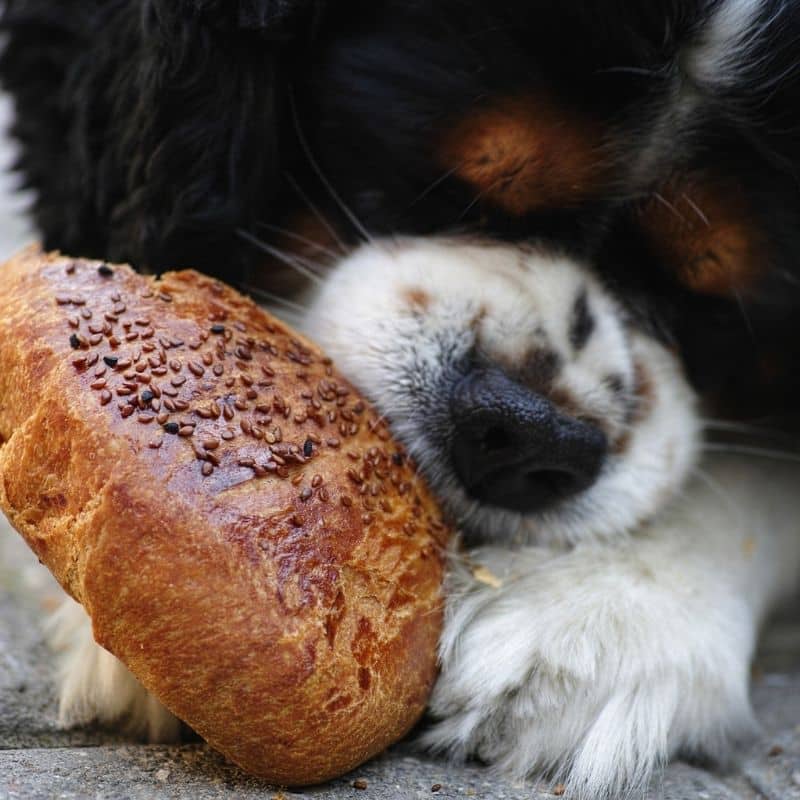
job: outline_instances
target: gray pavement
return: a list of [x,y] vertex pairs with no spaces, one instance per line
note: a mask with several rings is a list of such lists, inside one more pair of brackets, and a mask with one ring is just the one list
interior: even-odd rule
[[[297,793],[270,787],[246,775],[201,743],[172,747],[139,745],[115,733],[89,728],[62,731],[57,725],[51,656],[43,640],[42,620],[59,596],[59,589],[18,537],[0,517],[0,800],[43,800],[51,798],[95,798],[99,800],[162,798],[193,800],[260,798],[267,800],[346,800],[415,800],[419,798],[491,798],[495,800],[540,800],[557,796],[554,785],[514,784],[498,779],[478,765],[456,766],[415,754],[412,745],[404,743],[347,776],[325,786]],[[762,644],[752,695],[765,732],[743,755],[736,770],[721,775],[684,763],[671,764],[649,790],[647,800],[800,800],[800,623],[796,612],[772,628]],[[26,198],[13,194],[14,179],[4,172],[14,155],[0,135],[0,260],[31,239],[30,229],[20,213]],[[4,128],[9,112],[7,101],[0,95],[0,128]]]

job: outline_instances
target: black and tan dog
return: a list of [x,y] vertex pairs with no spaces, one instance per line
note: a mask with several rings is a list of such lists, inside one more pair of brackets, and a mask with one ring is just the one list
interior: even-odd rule
[[[548,770],[566,775],[585,796],[615,796],[643,782],[658,763],[680,750],[722,757],[751,724],[746,676],[759,622],[800,571],[792,472],[743,463],[697,465],[704,435],[697,397],[717,414],[773,414],[794,410],[800,374],[800,191],[800,5],[782,0],[693,0],[551,3],[474,0],[326,4],[312,0],[114,0],[107,2],[8,0],[1,77],[16,99],[22,170],[35,194],[34,214],[48,247],[132,262],[142,268],[228,265],[224,278],[269,296],[284,287],[284,267],[303,279],[294,319],[320,340],[390,419],[464,529],[473,568],[455,563],[430,745],[459,754],[476,754],[519,775]],[[78,612],[68,611],[71,648],[63,699],[65,720],[129,716],[164,737],[173,729],[170,718],[92,638]]]

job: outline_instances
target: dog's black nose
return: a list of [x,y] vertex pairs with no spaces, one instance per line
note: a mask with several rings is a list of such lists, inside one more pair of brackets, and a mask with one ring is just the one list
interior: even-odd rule
[[603,465],[607,450],[606,435],[596,427],[565,415],[543,396],[516,382],[498,369],[480,369],[470,373],[455,385],[451,400],[451,410],[455,431],[452,449],[452,457],[457,474],[470,497],[491,505],[520,512],[541,510],[590,486],[596,479]]

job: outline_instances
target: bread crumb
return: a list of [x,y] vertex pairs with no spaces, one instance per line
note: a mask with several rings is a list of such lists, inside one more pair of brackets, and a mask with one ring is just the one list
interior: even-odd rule
[[431,786],[431,792],[437,792],[441,790],[442,786],[442,784],[438,783],[436,783]]
[[500,579],[484,566],[477,566],[472,568],[472,574],[475,579],[480,582],[490,586],[496,589],[501,588],[503,584],[502,580]]
[[368,788],[368,782],[364,779],[359,778],[359,779],[354,780],[352,785],[355,789],[364,790]]
[[566,787],[562,782],[553,787],[552,794],[556,796],[563,796],[566,790]]

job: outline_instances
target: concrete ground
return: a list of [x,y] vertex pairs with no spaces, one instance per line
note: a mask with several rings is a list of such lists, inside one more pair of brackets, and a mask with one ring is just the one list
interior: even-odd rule
[[[46,612],[57,601],[59,590],[16,534],[0,518],[0,800],[63,798],[209,800],[219,798],[260,798],[267,800],[342,800],[352,798],[379,800],[410,800],[418,798],[490,798],[494,800],[532,800],[557,796],[560,788],[552,785],[514,784],[498,779],[479,765],[455,766],[416,755],[407,742],[352,773],[323,787],[297,792],[271,787],[250,778],[201,743],[172,747],[140,745],[111,732],[94,729],[62,730],[58,728],[51,656],[43,640],[42,621]],[[744,752],[736,770],[721,775],[684,763],[673,764],[660,775],[646,795],[649,800],[800,800],[800,624],[796,612],[773,626],[763,642],[754,677],[753,696],[764,734]],[[3,172],[11,157],[10,148],[0,138],[0,258],[7,256],[32,236],[19,211],[24,200],[11,192],[13,180]],[[5,127],[9,107],[0,96],[0,129]]]

